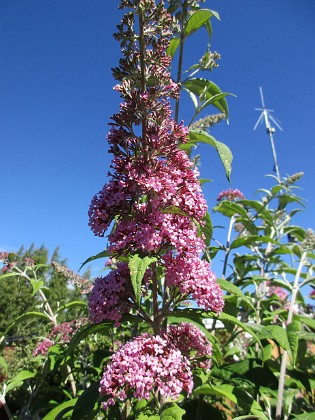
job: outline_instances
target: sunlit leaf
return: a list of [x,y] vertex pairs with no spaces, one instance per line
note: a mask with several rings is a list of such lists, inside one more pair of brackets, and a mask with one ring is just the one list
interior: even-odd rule
[[185,414],[185,410],[179,407],[176,403],[172,402],[168,402],[164,404],[163,404],[160,410],[160,419],[163,420],[181,420],[184,414]]
[[294,321],[287,325],[286,329],[287,335],[291,350],[292,358],[292,364],[295,365],[297,356],[298,349],[299,335],[302,326],[300,321]]
[[23,370],[16,375],[10,380],[9,380],[6,388],[6,392],[8,392],[22,385],[26,380],[34,378],[36,374],[36,372],[26,371],[28,370]]
[[252,302],[250,297],[243,294],[239,287],[236,286],[232,283],[231,282],[221,278],[220,277],[217,281],[221,288],[226,291],[232,295],[238,296],[245,304],[245,306],[249,307],[255,310],[255,309]]
[[147,257],[141,258],[138,254],[134,254],[129,260],[129,265],[131,280],[132,285],[135,296],[136,303],[139,308],[141,299],[141,294],[142,280],[146,271],[150,264],[156,261],[156,257],[151,257],[145,256]]
[[231,202],[226,200],[221,202],[216,206],[215,206],[213,210],[222,214],[230,218],[233,216],[243,215],[242,216],[248,219],[248,215],[246,210],[245,210],[243,206],[240,205],[235,202]]
[[207,23],[212,16],[218,17],[217,13],[212,11],[208,9],[199,9],[190,16],[187,22],[185,30],[185,37],[189,36],[200,28]]
[[200,96],[203,100],[203,102],[210,100],[217,95],[225,95],[223,96],[219,96],[210,104],[215,107],[221,112],[225,114],[227,119],[229,114],[228,107],[225,96],[229,95],[230,96],[234,96],[232,93],[222,92],[220,88],[216,84],[212,82],[207,79],[201,78],[192,78],[183,82],[183,85],[187,90],[192,92],[200,98]]
[[75,398],[64,402],[60,404],[44,416],[42,420],[54,420],[64,418],[63,415],[72,410],[77,402],[78,398]]
[[232,167],[232,161],[233,157],[232,153],[228,147],[223,143],[217,140],[212,136],[205,131],[201,130],[189,130],[189,138],[188,145],[192,145],[200,143],[204,143],[210,145],[215,148],[218,153],[224,167],[227,179],[230,180],[230,178]]
[[173,58],[178,47],[180,43],[180,38],[177,37],[173,37],[170,41],[169,45],[166,50],[167,55],[171,56]]
[[41,288],[44,284],[44,282],[42,280],[30,279],[30,282],[33,288],[33,296],[37,293],[40,288],[41,290]]

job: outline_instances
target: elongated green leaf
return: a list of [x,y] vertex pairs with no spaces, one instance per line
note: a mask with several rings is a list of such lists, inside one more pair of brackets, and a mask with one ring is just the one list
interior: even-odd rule
[[72,420],[85,420],[89,418],[93,418],[92,414],[95,404],[99,397],[99,387],[100,385],[98,381],[91,384],[79,397],[75,405],[72,415]]
[[170,402],[166,402],[168,403],[163,404],[160,410],[160,419],[163,420],[181,420],[183,415],[185,414],[185,410],[181,409],[176,403]]
[[304,340],[309,341],[315,342],[315,334],[313,333],[308,332],[304,331],[302,331],[301,333],[300,331],[299,338]]
[[205,384],[198,387],[193,391],[193,395],[208,395],[223,396],[227,398],[234,403],[237,404],[237,399],[235,395],[233,393],[234,389],[233,385],[226,384],[222,384],[219,386],[212,385],[208,384]]
[[135,296],[136,304],[140,307],[141,296],[141,292],[142,280],[146,271],[150,264],[156,261],[156,257],[151,257],[145,256],[147,257],[141,258],[138,254],[134,254],[129,260],[129,265],[131,280]]
[[250,297],[244,295],[242,291],[236,286],[230,282],[224,279],[220,278],[217,281],[221,288],[229,293],[238,297],[242,299],[242,301],[246,304],[245,306],[249,307],[255,310],[255,308],[252,302]]
[[58,307],[57,313],[59,313],[64,310],[72,307],[85,308],[87,307],[87,302],[81,301],[73,301],[64,305],[59,308]]
[[82,268],[84,266],[88,263],[93,261],[97,259],[104,258],[109,256],[109,254],[108,250],[104,250],[96,255],[92,256],[83,262],[80,267],[79,270],[79,272]]
[[291,350],[292,358],[292,362],[293,366],[295,366],[297,355],[298,350],[299,334],[301,330],[302,326],[300,321],[294,321],[287,325],[286,329],[287,335]]
[[207,9],[199,9],[190,16],[187,22],[185,30],[185,37],[187,37],[196,31],[208,22],[209,20],[214,14],[211,10]]
[[[198,387],[193,391],[193,395],[213,395],[227,398],[238,406],[243,408],[244,411],[249,412],[261,420],[266,420],[268,419],[265,415],[261,407],[253,398],[249,393],[242,390],[235,386],[229,384],[213,385],[205,384]],[[257,418],[252,416],[251,416],[250,419]]]
[[304,420],[315,420],[315,412],[310,412],[312,413],[305,413],[297,415],[293,415],[293,419]]
[[15,273],[11,272],[13,273],[8,273],[0,275],[0,280],[1,280],[11,277],[17,277],[18,275],[19,274]]
[[213,210],[222,214],[228,217],[231,217],[236,215],[240,215],[248,219],[248,214],[244,207],[240,205],[235,202],[226,201],[222,201],[216,206],[215,206]]
[[183,82],[183,87],[187,90],[192,92],[200,98],[205,102],[211,99],[215,96],[224,94],[224,96],[218,96],[215,101],[211,104],[221,112],[225,114],[227,119],[229,113],[228,106],[226,101],[225,96],[234,96],[232,93],[222,92],[220,88],[214,83],[206,79],[202,78],[192,78]]
[[166,53],[173,58],[178,47],[180,43],[180,38],[176,37],[175,37],[171,39],[168,47],[167,48]]
[[103,335],[107,335],[110,328],[112,328],[113,324],[112,322],[108,321],[109,322],[105,322],[98,324],[90,324],[86,325],[79,330],[71,339],[70,343],[68,344],[67,351],[66,355],[70,355],[75,349],[81,341],[85,339],[88,336],[92,334],[96,334],[97,333]]
[[201,226],[201,229],[205,236],[205,242],[206,246],[209,246],[211,241],[213,230],[213,228],[210,215],[209,212],[206,212],[205,219],[205,225]]
[[189,130],[189,140],[188,144],[191,145],[202,143],[208,144],[215,148],[218,153],[224,167],[227,179],[230,180],[230,178],[232,167],[231,168],[233,157],[231,150],[225,144],[217,140],[205,131],[201,130]]
[[302,315],[295,314],[293,318],[298,320],[303,324],[304,324],[308,326],[314,330],[315,330],[315,319],[310,318]]
[[197,97],[194,93],[187,89],[186,90],[183,86],[183,88],[189,95],[194,105],[195,110],[197,110],[199,106],[199,102]]
[[33,312],[28,312],[16,318],[15,322],[10,325],[7,329],[5,333],[6,336],[10,330],[19,324],[27,320],[38,318],[42,318],[46,320],[51,322],[51,320],[48,315],[44,314],[44,313],[32,311]]
[[4,357],[0,356],[0,366],[3,370],[4,369],[5,372],[7,372],[8,368],[7,362],[5,361]]
[[203,110],[209,106],[212,105],[216,107],[217,107],[216,105],[221,99],[226,97],[227,96],[231,96],[231,94],[226,92],[224,93],[218,94],[208,99],[204,102],[203,103],[199,110],[199,112]]
[[256,235],[249,235],[249,236],[237,238],[231,243],[230,248],[231,249],[240,248],[238,247],[244,246],[248,246],[250,247],[255,244],[260,243],[268,243],[277,244],[277,241],[276,241],[272,239],[268,236]]
[[24,381],[35,377],[36,373],[37,372],[26,371],[28,370],[24,370],[20,372],[9,381],[6,388],[6,392],[8,392],[20,386],[24,383]]
[[223,322],[226,321],[238,326],[242,329],[250,334],[256,341],[260,346],[263,351],[263,347],[261,343],[259,338],[256,333],[251,327],[251,325],[247,324],[244,323],[238,320],[239,319],[235,317],[224,312],[220,315],[219,319]]
[[76,398],[69,400],[62,403],[49,412],[43,419],[44,420],[55,420],[64,418],[63,415],[68,412],[72,410],[76,403],[78,399],[79,398]]

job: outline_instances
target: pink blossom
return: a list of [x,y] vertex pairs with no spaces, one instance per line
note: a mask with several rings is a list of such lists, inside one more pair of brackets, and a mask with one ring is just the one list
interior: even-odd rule
[[49,340],[50,339],[46,339],[41,342],[40,342],[36,348],[33,352],[34,357],[35,356],[40,355],[46,355],[48,351],[48,350],[52,345],[53,347],[53,341]]
[[64,344],[69,342],[73,336],[82,325],[86,324],[87,320],[86,318],[80,318],[82,319],[74,320],[69,322],[65,322],[54,326],[53,330],[48,334],[47,338],[40,342],[36,348],[33,353],[35,357],[39,354],[43,355],[47,354],[49,348],[53,345],[58,342],[59,343]]
[[162,396],[168,398],[178,398],[179,394],[184,391],[190,394],[193,387],[193,379],[189,360],[167,339],[160,336],[154,336],[144,333],[122,346],[111,358],[104,371],[102,379],[100,383],[100,394],[108,399],[103,404],[104,409],[111,405],[115,405],[115,399],[124,400],[130,395],[135,398],[148,400],[151,396],[153,392],[159,391]]
[[206,336],[199,328],[194,325],[190,323],[181,323],[177,325],[168,325],[167,335],[169,339],[181,352],[185,356],[191,361],[194,366],[205,368],[209,370],[211,366],[211,359],[210,359],[212,352],[212,348],[210,343]]
[[165,264],[166,272],[165,277],[169,286],[177,286],[180,290],[182,294],[190,296],[197,302],[198,306],[205,308],[207,310],[211,310],[218,313],[221,313],[224,305],[223,293],[216,280],[215,274],[211,270],[209,264],[205,261],[193,256],[185,255],[180,255],[174,256],[171,252],[165,256]]
[[286,300],[289,293],[281,287],[279,286],[274,286],[271,281],[269,281],[267,282],[268,290],[268,296],[272,297],[270,296],[276,295],[281,301],[285,301]]
[[239,199],[245,199],[244,195],[243,194],[240,190],[236,189],[229,189],[224,191],[223,191],[218,195],[217,200],[218,201],[223,201],[225,200],[233,202],[238,200]]
[[91,322],[95,323],[99,323],[105,320],[115,321],[116,325],[119,325],[119,321],[124,313],[128,313],[132,305],[131,299],[131,289],[132,291],[129,268],[127,264],[123,263],[119,263],[116,270],[111,271],[106,277],[97,278],[88,299],[88,304]]

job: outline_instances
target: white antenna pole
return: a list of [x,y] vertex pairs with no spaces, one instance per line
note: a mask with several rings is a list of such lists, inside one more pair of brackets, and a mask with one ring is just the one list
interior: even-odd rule
[[262,111],[259,118],[256,123],[254,127],[254,131],[256,129],[259,123],[262,123],[263,118],[266,126],[266,129],[270,139],[272,150],[274,161],[274,166],[277,178],[280,180],[280,178],[279,167],[278,167],[276,151],[274,142],[273,135],[275,132],[275,128],[271,126],[270,121],[271,120],[282,132],[282,129],[278,123],[275,120],[269,113],[273,112],[273,110],[267,109],[265,106],[263,94],[262,87],[260,87],[260,93],[262,105],[262,108],[255,108],[255,110],[257,110]]

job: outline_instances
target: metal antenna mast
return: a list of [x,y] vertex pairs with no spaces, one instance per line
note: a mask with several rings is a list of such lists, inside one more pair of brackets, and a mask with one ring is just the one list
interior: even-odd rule
[[280,130],[281,131],[283,131],[281,127],[270,114],[274,111],[265,107],[264,99],[262,89],[262,87],[260,87],[260,93],[262,105],[262,108],[255,108],[255,110],[261,111],[261,114],[254,127],[254,131],[256,129],[259,123],[263,123],[264,120],[266,126],[266,130],[269,136],[271,144],[273,154],[275,171],[278,179],[280,179],[280,175],[277,161],[277,157],[274,142],[273,136],[275,132],[275,128],[271,126],[270,121],[274,123]]

